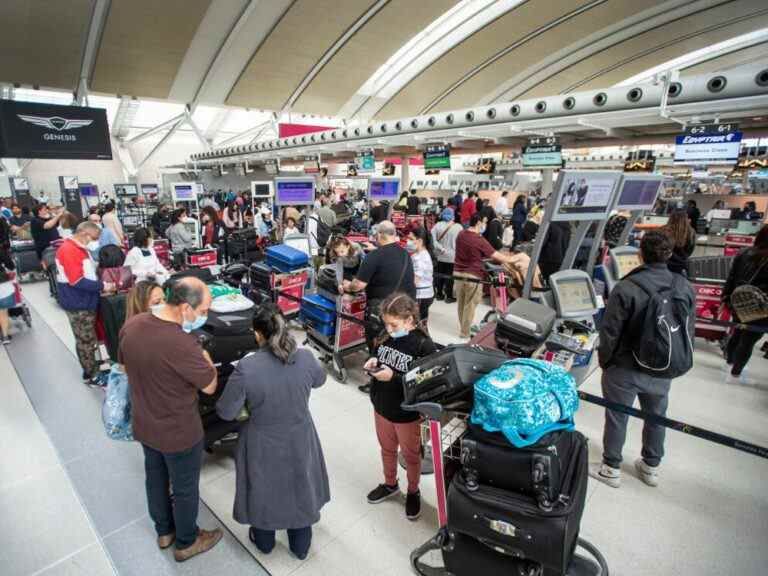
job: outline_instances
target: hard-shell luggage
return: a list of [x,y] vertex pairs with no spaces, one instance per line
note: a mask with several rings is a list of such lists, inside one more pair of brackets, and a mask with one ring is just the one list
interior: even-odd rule
[[287,245],[281,244],[279,245],[271,246],[266,249],[266,259],[268,264],[282,272],[292,272],[308,266],[309,256],[304,252]]
[[478,346],[461,344],[447,346],[437,352],[415,362],[404,378],[405,404],[410,405],[423,402],[430,402],[444,404],[471,399],[474,382],[481,377],[502,365],[509,358],[503,352]]
[[215,279],[214,275],[209,268],[193,268],[180,272],[178,272],[170,276],[165,286],[171,286],[183,278],[194,277],[199,279],[206,284],[212,283]]
[[338,294],[338,278],[336,265],[327,265],[320,268],[317,277],[317,286],[332,294]]
[[336,303],[320,295],[319,294],[303,296],[300,317],[303,323],[312,328],[321,334],[329,337],[335,335],[336,319]]
[[581,520],[586,500],[587,480],[587,440],[580,433],[574,432],[574,448],[565,464],[562,497],[548,510],[542,510],[534,497],[481,484],[471,489],[460,473],[455,477],[448,491],[448,524],[449,544],[443,548],[443,558],[447,571],[455,576],[483,574],[539,574],[543,576],[565,576],[571,562],[577,542]]
[[217,265],[218,252],[216,248],[203,248],[201,249],[188,249],[185,253],[185,257],[186,265],[189,267],[203,268]]
[[252,325],[255,308],[238,312],[217,313],[212,310],[209,311],[206,323],[201,330],[211,338],[206,347],[214,363],[225,365],[240,359],[246,354],[257,348]]
[[536,444],[522,448],[514,447],[502,434],[487,432],[478,426],[470,424],[468,433],[461,439],[461,452],[462,472],[470,489],[481,484],[506,490],[516,491],[536,498],[538,505],[543,509],[551,508],[560,496],[565,463],[569,460],[572,452],[580,446],[579,439],[574,432],[561,431],[554,432],[544,437]]
[[556,312],[550,307],[525,299],[517,299],[510,304],[506,313],[500,316],[496,325],[495,337],[498,348],[513,356],[520,357],[530,357],[544,342],[551,333],[556,317]]
[[17,271],[19,275],[25,275],[31,273],[42,271],[41,263],[37,256],[36,250],[33,241],[12,241],[12,251]]
[[253,289],[269,292],[272,290],[272,267],[265,262],[261,261],[250,265],[250,282]]

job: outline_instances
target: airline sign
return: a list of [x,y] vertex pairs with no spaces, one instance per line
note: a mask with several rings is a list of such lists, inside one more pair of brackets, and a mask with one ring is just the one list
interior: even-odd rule
[[738,160],[742,137],[742,133],[728,125],[712,125],[694,133],[690,130],[685,134],[676,137],[676,142],[674,162],[678,164],[733,164]]

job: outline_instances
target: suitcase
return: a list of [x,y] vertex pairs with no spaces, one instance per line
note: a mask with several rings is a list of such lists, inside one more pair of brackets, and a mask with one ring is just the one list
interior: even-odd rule
[[20,275],[25,275],[30,273],[42,271],[41,263],[37,256],[33,241],[12,241],[12,251],[17,271]]
[[336,303],[320,295],[316,294],[303,296],[300,314],[300,318],[302,322],[324,336],[331,337],[335,335],[336,321]]
[[212,283],[215,279],[214,275],[209,268],[192,268],[182,272],[178,272],[170,276],[165,286],[171,286],[180,280],[187,277],[194,277],[199,279],[206,284]]
[[556,502],[551,510],[541,510],[534,497],[481,484],[472,491],[460,473],[455,477],[448,491],[448,545],[443,547],[443,561],[448,572],[455,576],[483,574],[538,574],[542,576],[565,576],[573,558],[586,499],[587,481],[587,439],[578,432],[574,432],[574,447],[567,462],[563,482],[563,497]]
[[498,348],[505,351],[508,355],[519,357],[531,357],[536,350],[543,344],[552,331],[556,317],[556,312],[550,307],[525,299],[520,298],[512,302],[509,306],[506,313],[499,318],[496,325],[495,337]]
[[217,263],[218,252],[216,248],[204,248],[200,249],[190,249],[185,251],[185,257],[186,265],[190,267],[204,268],[206,267],[215,266]]
[[337,269],[335,264],[322,266],[319,270],[317,277],[317,284],[318,288],[321,288],[331,294],[338,294],[338,284]]
[[568,461],[573,450],[579,446],[578,439],[574,432],[556,431],[544,437],[536,444],[523,448],[516,448],[500,433],[488,433],[478,425],[469,424],[469,432],[462,438],[461,445],[462,470],[469,490],[481,484],[501,489],[515,491],[535,497],[540,508],[544,510],[550,509],[559,498],[564,470],[563,463]]
[[214,363],[226,366],[235,361],[240,359],[246,354],[257,349],[252,324],[255,307],[244,311],[225,313],[217,313],[212,310],[209,311],[206,324],[200,330],[211,338],[205,346],[209,352]]
[[266,260],[268,264],[282,272],[289,273],[308,266],[309,257],[306,253],[281,243],[280,245],[271,246],[266,249]]
[[272,267],[264,262],[258,262],[250,265],[250,285],[256,290],[268,292],[272,292]]
[[405,405],[411,405],[424,402],[443,404],[471,400],[473,385],[476,380],[509,360],[504,352],[473,345],[460,344],[446,346],[437,352],[415,362],[410,370],[404,377]]

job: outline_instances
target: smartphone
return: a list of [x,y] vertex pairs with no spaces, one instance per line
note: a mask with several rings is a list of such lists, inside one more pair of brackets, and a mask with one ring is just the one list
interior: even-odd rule
[[365,372],[370,375],[373,375],[377,373],[382,371],[385,367],[383,366],[377,366],[377,367],[370,369],[364,369]]

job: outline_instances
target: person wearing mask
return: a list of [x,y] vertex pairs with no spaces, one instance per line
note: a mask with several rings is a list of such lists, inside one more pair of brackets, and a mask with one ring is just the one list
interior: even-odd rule
[[329,481],[322,449],[309,407],[309,401],[312,390],[320,387],[326,382],[326,372],[308,348],[298,348],[279,309],[271,302],[257,309],[253,319],[253,330],[259,349],[238,362],[217,405],[217,413],[223,420],[234,420],[245,405],[251,414],[240,432],[236,457],[236,486],[234,508],[234,520],[249,527],[249,538],[262,553],[268,554],[274,549],[276,530],[287,530],[290,550],[300,560],[307,558],[312,538],[312,526],[319,521],[321,508],[330,501]]
[[369,504],[378,504],[399,494],[397,475],[398,448],[403,453],[407,472],[406,517],[412,521],[418,520],[421,512],[420,483],[421,463],[420,414],[400,408],[404,400],[403,377],[410,369],[413,362],[436,351],[436,347],[428,335],[419,328],[419,306],[411,297],[402,293],[393,293],[381,303],[381,313],[385,331],[377,341],[371,357],[364,365],[364,370],[371,375],[371,399],[374,409],[375,428],[381,451],[384,482],[380,484],[367,495]]
[[139,314],[159,309],[165,302],[165,294],[160,284],[149,280],[139,280],[129,291],[126,298],[126,321]]
[[230,232],[243,227],[242,215],[237,205],[234,200],[232,200],[227,202],[226,206],[223,211],[222,222],[225,228],[229,232]]
[[151,216],[151,226],[156,237],[165,237],[166,231],[171,224],[170,221],[170,212],[169,207],[165,204],[161,204],[156,212]]
[[493,208],[489,206],[484,206],[480,211],[487,224],[483,236],[495,250],[500,251],[503,247],[503,240],[504,227],[502,222],[497,216]]
[[55,257],[57,274],[58,300],[67,315],[75,340],[78,359],[82,369],[84,383],[92,387],[102,387],[107,383],[99,370],[99,364],[96,358],[98,343],[95,326],[100,293],[114,291],[115,286],[109,283],[102,283],[98,278],[96,272],[97,265],[90,254],[97,249],[101,230],[94,222],[87,221],[79,224],[72,237],[64,241],[58,250]]
[[184,254],[186,250],[195,248],[195,240],[194,233],[190,231],[185,224],[188,220],[185,208],[178,208],[173,213],[171,217],[171,225],[167,232],[168,238],[171,244],[173,256],[173,265],[177,270],[182,268],[184,263]]
[[458,312],[460,331],[460,338],[470,338],[470,328],[473,323],[476,309],[482,298],[483,288],[480,282],[484,275],[483,260],[489,258],[497,263],[515,263],[515,255],[501,253],[493,248],[482,235],[485,230],[486,222],[483,215],[476,213],[471,216],[468,229],[460,231],[456,240],[456,252],[454,268],[454,277],[460,277],[456,282],[456,294],[458,302]]
[[500,195],[496,202],[495,207],[495,211],[497,215],[501,218],[505,217],[509,211],[508,198],[508,190],[503,190]]
[[175,544],[174,557],[177,562],[183,562],[214,547],[222,537],[221,529],[208,530],[198,529],[199,484],[204,438],[198,403],[198,392],[211,395],[217,390],[217,372],[210,357],[191,333],[205,324],[212,299],[207,286],[197,278],[187,277],[171,286],[166,304],[149,312],[135,315],[121,329],[118,359],[125,368],[130,386],[133,437],[142,445],[145,464],[147,505],[157,534],[157,546],[164,550]]
[[416,300],[419,306],[420,326],[427,332],[429,309],[434,300],[434,266],[432,256],[431,236],[423,226],[415,226],[410,229],[406,248],[411,255],[413,265],[416,290]]
[[78,224],[80,223],[78,218],[73,214],[65,210],[62,214],[59,220],[58,232],[61,239],[66,239],[71,238]]
[[687,275],[688,271],[688,260],[695,250],[696,240],[696,233],[694,228],[690,224],[688,213],[682,210],[677,210],[670,215],[666,225],[660,229],[671,239],[673,246],[673,252],[668,262],[669,269],[673,272]]
[[467,199],[462,203],[460,211],[460,217],[461,223],[465,228],[470,225],[470,221],[473,215],[477,212],[476,205],[476,192],[469,192]]
[[370,211],[371,226],[377,225],[381,222],[388,219],[389,215],[389,203],[386,201],[374,201],[373,206]]
[[111,230],[121,247],[125,244],[125,238],[123,229],[116,212],[114,202],[110,201],[104,207],[104,213],[102,216],[102,226]]
[[568,222],[551,222],[548,228],[539,258],[539,268],[544,279],[548,280],[549,276],[560,270],[570,241],[571,230]]
[[203,208],[201,212],[201,221],[202,229],[201,233],[204,246],[218,246],[223,232],[222,225],[217,211],[210,205]]
[[449,207],[442,210],[440,221],[432,229],[433,246],[437,259],[437,277],[435,281],[435,299],[442,300],[449,304],[455,302],[453,278],[456,244],[456,240],[462,229],[461,225],[454,221],[455,214],[453,209]]
[[[672,273],[666,265],[673,248],[669,236],[659,231],[648,231],[640,243],[640,254],[643,264],[634,270],[618,283],[611,293],[600,329],[598,351],[599,363],[602,370],[602,393],[607,401],[631,407],[638,398],[641,410],[664,417],[667,411],[671,379],[652,376],[638,369],[635,354],[644,339],[643,331],[650,296],[638,282],[660,289],[672,287],[685,302],[689,310],[692,325],[695,306],[695,295],[688,281]],[[622,451],[627,431],[628,414],[606,409],[603,437],[603,452],[602,463],[590,465],[589,475],[612,488],[620,488]],[[664,454],[665,427],[645,421],[642,435],[642,457],[634,462],[641,481],[650,486],[658,486],[659,467]],[[694,331],[692,326],[679,328]]]
[[687,204],[686,212],[692,228],[696,231],[698,221],[701,215],[700,211],[695,200],[689,200]]
[[31,222],[31,233],[35,246],[36,253],[38,258],[41,262],[43,269],[47,269],[47,265],[43,258],[43,252],[55,241],[60,239],[58,231],[58,223],[64,212],[63,208],[59,208],[53,213],[46,204],[39,204],[36,210],[35,215]]
[[[741,251],[735,258],[731,266],[728,278],[723,290],[722,300],[725,305],[730,307],[730,298],[736,288],[748,284],[756,287],[761,290],[764,294],[768,294],[768,225],[763,225],[755,237],[754,245]],[[762,333],[737,328],[729,339],[726,350],[726,363],[731,367],[728,383],[735,383],[740,379],[745,368],[750,359],[754,346],[763,337]],[[768,329],[768,318],[751,321],[750,325]],[[738,315],[734,313],[738,322]]]
[[[376,238],[378,247],[365,257],[354,280],[344,280],[340,288],[341,292],[360,292],[364,290],[367,296],[366,315],[366,340],[370,351],[372,351],[374,339],[380,331],[375,325],[380,324],[379,306],[384,298],[395,292],[403,292],[412,298],[416,298],[416,291],[412,261],[407,251],[399,245],[396,228],[391,221],[383,221],[376,227]],[[365,385],[358,388],[363,392],[367,392],[369,387]]]
[[515,199],[513,203],[511,221],[514,233],[514,245],[523,240],[523,228],[528,216],[528,211],[526,207],[526,197],[520,193]]
[[295,219],[292,217],[288,217],[286,220],[285,226],[283,230],[283,239],[291,236],[299,235],[300,233],[299,229],[297,228]]
[[153,281],[163,285],[169,276],[169,272],[160,262],[154,250],[153,245],[154,240],[151,231],[147,228],[139,228],[134,232],[133,239],[133,248],[127,253],[124,264],[130,268],[137,281]]
[[419,208],[420,204],[416,189],[411,189],[410,194],[407,200],[407,204],[406,213],[409,215],[419,215],[420,211]]

